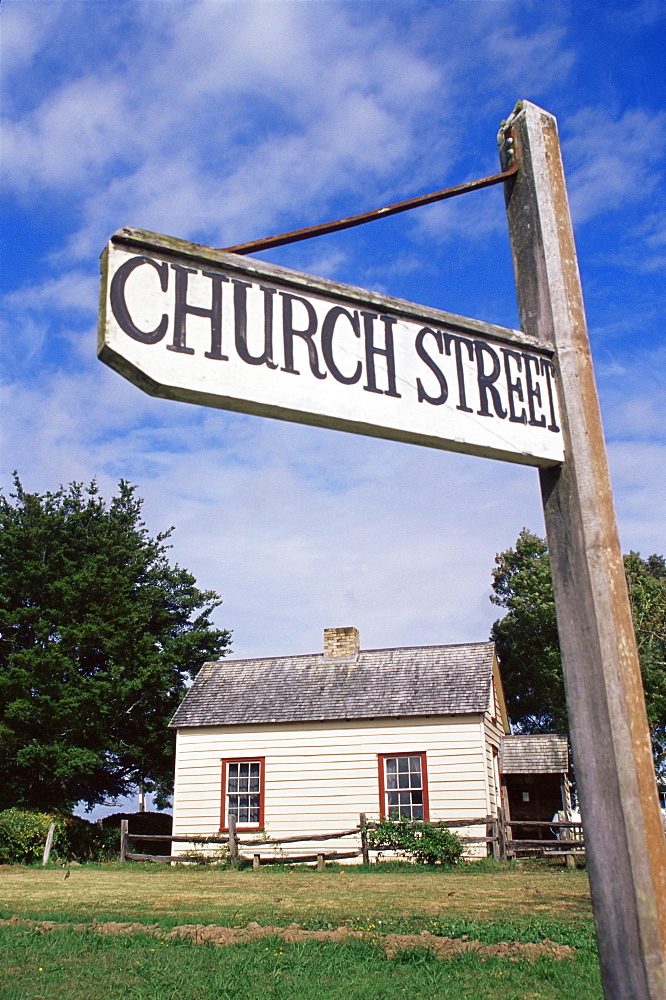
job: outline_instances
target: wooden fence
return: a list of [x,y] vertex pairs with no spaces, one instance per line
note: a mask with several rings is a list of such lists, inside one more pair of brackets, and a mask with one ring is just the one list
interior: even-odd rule
[[[263,864],[288,863],[316,863],[319,870],[323,870],[326,861],[361,857],[367,865],[370,861],[370,849],[368,843],[368,831],[377,826],[362,813],[359,817],[359,825],[351,829],[323,834],[309,834],[276,838],[243,840],[238,838],[235,817],[230,817],[228,835],[215,836],[135,834],[128,831],[128,820],[121,820],[120,845],[120,861],[189,862],[210,863],[215,857],[206,854],[206,848],[217,844],[227,846],[230,863],[236,864],[241,860],[251,861],[255,870]],[[488,852],[502,862],[521,855],[564,856],[568,864],[573,866],[575,854],[584,854],[583,828],[581,822],[559,821],[510,821],[501,813],[496,817],[466,818],[440,821],[444,826],[459,829],[480,826],[485,826],[485,836],[459,836],[463,845],[485,845]],[[348,837],[359,837],[359,849],[347,851],[324,851],[290,856],[274,853],[266,857],[266,849],[289,844],[331,841]],[[184,843],[201,846],[202,850],[178,855],[155,855],[131,851],[131,841]],[[521,834],[534,830],[534,838],[512,835],[517,827]],[[240,848],[250,848],[250,853],[242,853]],[[372,848],[374,854],[380,849]]]

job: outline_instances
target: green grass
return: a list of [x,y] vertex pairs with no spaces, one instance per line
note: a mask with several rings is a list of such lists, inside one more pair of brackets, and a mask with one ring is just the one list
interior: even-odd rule
[[180,939],[165,941],[139,933],[126,937],[108,937],[92,932],[59,931],[45,934],[1,930],[0,951],[4,1000],[130,1000],[334,1000],[434,1000],[602,1000],[595,955],[589,948],[565,962],[542,958],[533,963],[466,954],[451,960],[440,960],[423,950],[411,950],[388,960],[376,945],[358,940],[336,945],[310,941],[289,946],[277,937],[221,948]]
[[[0,867],[0,917],[55,921],[59,928],[45,933],[27,923],[0,927],[0,999],[5,1000],[205,1000],[392,1000],[405,997],[411,1000],[602,1000],[586,874],[541,866],[476,866],[459,870],[384,868],[327,869],[324,873],[298,868],[227,871],[213,868],[99,864],[71,868],[68,879],[58,867]],[[250,921],[282,928],[295,920],[305,929],[334,929],[342,926],[368,932],[368,940],[286,943],[280,938],[264,938],[223,947],[141,933],[112,937],[97,932],[89,925],[105,920],[135,921],[167,930],[184,923],[244,926]],[[374,936],[385,932],[417,934],[424,930],[440,936],[475,939],[488,944],[504,941],[539,942],[546,938],[577,948],[571,959],[538,958],[535,962],[471,953],[443,960],[420,948],[387,959]],[[78,922],[88,925],[82,931],[61,926]]]

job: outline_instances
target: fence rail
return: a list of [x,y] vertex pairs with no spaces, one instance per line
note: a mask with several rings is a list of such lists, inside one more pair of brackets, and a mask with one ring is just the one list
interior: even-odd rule
[[[183,843],[198,845],[227,845],[230,861],[235,864],[240,860],[252,861],[254,869],[263,864],[291,862],[298,863],[316,862],[318,868],[322,870],[326,860],[360,857],[369,864],[368,830],[376,828],[377,823],[367,819],[366,814],[360,813],[358,827],[322,834],[308,834],[276,838],[241,840],[237,835],[235,818],[230,816],[228,834],[221,836],[174,835],[129,833],[128,820],[121,820],[120,847],[120,860],[166,862],[193,860],[206,863],[212,859],[203,855],[154,855],[131,851],[131,841]],[[521,854],[565,855],[568,864],[574,864],[574,854],[584,854],[585,848],[582,823],[573,821],[510,820],[502,812],[497,816],[490,816],[439,821],[445,826],[459,829],[480,826],[485,826],[485,835],[473,836],[458,835],[463,844],[486,845],[497,860],[504,861]],[[361,843],[359,849],[265,857],[263,853],[266,848],[301,843],[323,842],[357,836]],[[521,838],[513,835],[515,828],[548,831],[552,837]],[[254,848],[251,856],[239,852],[241,847]],[[565,831],[572,831],[567,838]],[[381,848],[372,848],[376,853]]]

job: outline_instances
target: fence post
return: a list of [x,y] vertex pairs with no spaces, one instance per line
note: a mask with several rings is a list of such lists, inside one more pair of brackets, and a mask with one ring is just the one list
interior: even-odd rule
[[238,848],[236,838],[236,817],[230,814],[228,822],[228,833],[229,855],[231,864],[234,865],[238,862]]
[[362,860],[363,864],[369,865],[370,862],[369,855],[366,814],[364,813],[360,813],[360,828],[361,838]]
[[317,871],[322,873],[325,869],[325,860],[323,854],[317,854]]
[[43,865],[47,864],[49,860],[55,829],[55,823],[51,822],[47,835],[43,857]]
[[492,855],[496,860],[500,857],[499,840],[499,824],[497,816],[493,816],[492,820],[486,825],[486,837],[492,837],[491,849],[492,847]]
[[126,862],[129,845],[128,820],[122,819],[120,827],[120,863]]
[[253,870],[259,870],[260,866],[260,855],[258,854],[254,854],[253,857],[253,862],[252,864]]
[[507,862],[507,830],[504,811],[501,806],[498,811],[497,822],[498,850],[499,858],[501,862]]

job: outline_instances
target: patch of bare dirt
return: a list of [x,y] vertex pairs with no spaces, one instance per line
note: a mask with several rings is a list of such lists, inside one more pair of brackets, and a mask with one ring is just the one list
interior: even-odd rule
[[13,917],[8,920],[0,920],[0,926],[22,926],[42,934],[60,930],[90,931],[110,935],[128,935],[136,933],[147,933],[165,940],[177,937],[187,937],[198,943],[208,943],[218,946],[224,946],[252,941],[267,937],[279,937],[288,944],[310,940],[339,943],[351,939],[371,940],[382,948],[387,957],[393,957],[401,952],[418,948],[427,948],[441,959],[452,958],[464,952],[474,952],[485,957],[502,957],[515,961],[522,959],[533,961],[542,956],[561,960],[573,957],[575,948],[547,940],[537,943],[510,941],[488,944],[465,937],[457,938],[440,937],[424,931],[417,935],[369,932],[339,927],[333,930],[304,930],[295,922],[286,927],[264,926],[252,921],[243,927],[227,927],[210,924],[192,924],[177,926],[168,931],[158,926],[131,922],[60,923],[52,921],[34,921]]

